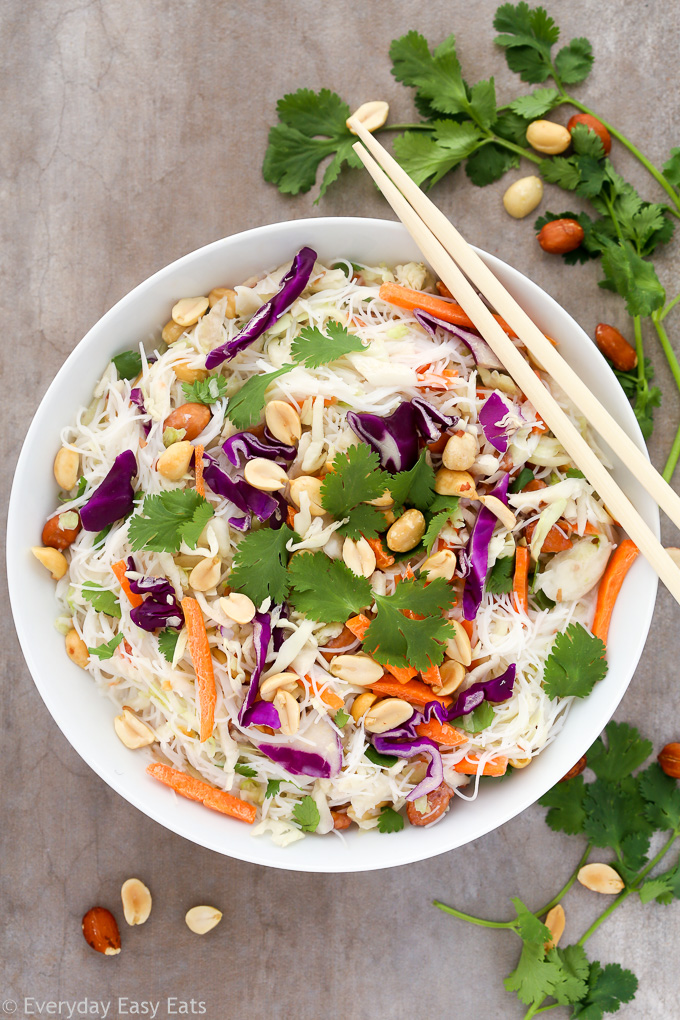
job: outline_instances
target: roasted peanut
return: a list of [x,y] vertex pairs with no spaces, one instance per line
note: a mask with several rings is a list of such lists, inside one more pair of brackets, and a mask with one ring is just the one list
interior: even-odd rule
[[68,562],[62,552],[52,547],[39,547],[31,547],[31,551],[36,558],[45,568],[49,570],[53,579],[58,580],[65,575],[68,569]]
[[417,809],[421,806],[419,801],[407,801],[407,815],[411,824],[415,826],[427,826],[442,816],[447,809],[450,801],[453,796],[453,791],[443,782],[437,789],[428,794],[426,798],[418,799],[426,801],[423,812]]
[[673,742],[664,746],[658,756],[658,761],[661,768],[665,774],[674,779],[680,778],[680,743]]
[[350,711],[351,716],[357,724],[373,704],[378,700],[378,696],[370,692],[364,692],[356,697],[353,702]]
[[217,926],[221,920],[223,913],[216,908],[205,905],[200,905],[192,908],[185,914],[185,922],[192,932],[200,935],[205,934]]
[[352,821],[346,812],[333,809],[331,809],[331,815],[333,819],[334,829],[339,830],[344,830],[351,826]]
[[601,863],[586,864],[578,871],[577,878],[580,884],[591,890],[602,894],[615,895],[622,891],[625,884],[619,874],[611,866]]
[[121,897],[124,915],[127,924],[131,926],[145,923],[150,914],[152,903],[150,891],[146,885],[136,878],[131,878],[124,882],[121,889]]
[[356,576],[368,578],[372,575],[376,568],[376,556],[366,539],[362,537],[356,541],[346,537],[343,544],[342,556],[344,563]]
[[247,483],[260,490],[270,492],[276,491],[284,488],[288,481],[288,476],[281,466],[266,458],[258,457],[247,462],[244,469],[244,477]]
[[439,697],[448,695],[456,691],[463,681],[466,671],[462,663],[453,659],[446,659],[440,667],[441,686],[433,687],[433,692]]
[[228,595],[219,599],[219,605],[225,615],[237,623],[241,625],[248,623],[254,618],[256,612],[256,608],[253,602],[247,595],[231,591]]
[[299,680],[297,673],[290,671],[288,672],[281,672],[273,674],[261,682],[259,689],[259,693],[262,699],[269,702],[273,701],[277,692],[282,689],[292,694]]
[[206,405],[197,403],[185,403],[172,411],[163,424],[163,429],[171,428],[185,431],[184,440],[194,441],[207,426],[211,418],[210,410]]
[[451,470],[444,467],[439,469],[436,473],[435,478],[435,492],[442,495],[453,495],[470,499],[478,499],[474,479],[467,471]]
[[280,722],[280,731],[285,735],[292,735],[298,731],[300,722],[300,708],[297,702],[291,693],[283,688],[279,688],[273,698],[273,703],[279,714]]
[[481,495],[478,498],[481,503],[496,516],[501,523],[509,530],[513,529],[517,522],[516,516],[502,500],[495,496],[491,495]]
[[575,764],[558,782],[565,782],[583,773],[587,765],[587,758],[584,754]]
[[208,297],[209,307],[211,308],[218,302],[226,297],[227,299],[225,310],[225,318],[232,319],[236,317],[236,304],[237,294],[233,289],[225,287],[217,287],[210,291]]
[[209,304],[208,297],[201,297],[185,298],[181,299],[173,306],[172,313],[172,320],[178,325],[186,329],[197,323],[200,317],[208,310]]
[[616,328],[607,324],[599,323],[595,331],[595,342],[601,353],[611,361],[616,369],[623,372],[632,371],[637,365],[638,361],[637,352]]
[[543,185],[541,179],[533,175],[516,180],[505,192],[503,198],[503,204],[508,214],[517,219],[523,218],[533,211],[539,204],[543,196]]
[[151,744],[157,739],[155,734],[151,728],[139,718],[129,708],[124,707],[122,713],[114,718],[114,729],[117,736],[128,749],[138,749]]
[[42,545],[61,550],[68,548],[74,541],[81,529],[81,525],[79,519],[76,527],[64,528],[60,527],[60,518],[65,515],[57,514],[48,520],[44,526],[42,533]]
[[426,531],[426,523],[425,518],[421,511],[412,508],[405,511],[390,527],[386,536],[386,544],[391,551],[398,552],[406,552],[416,547]]
[[544,923],[551,933],[551,939],[544,944],[544,948],[548,951],[556,947],[560,940],[564,931],[566,921],[564,909],[560,904],[558,904],[550,910],[546,916]]
[[88,649],[85,643],[74,628],[71,628],[65,636],[65,646],[68,657],[77,665],[84,669],[86,668],[89,661],[89,654]]
[[62,490],[68,492],[76,486],[78,479],[80,458],[77,452],[66,447],[62,447],[58,452],[55,458],[53,469],[56,482]]
[[389,105],[383,101],[370,101],[361,105],[346,121],[346,125],[352,134],[357,134],[352,122],[356,119],[368,132],[373,132],[384,125],[388,117],[389,111]]
[[290,483],[290,494],[293,502],[299,509],[300,505],[300,498],[303,491],[308,494],[310,501],[310,512],[312,516],[323,516],[326,512],[323,508],[321,502],[321,479],[306,475],[301,475],[294,479]]
[[185,327],[178,324],[171,319],[170,321],[166,323],[162,330],[161,336],[163,341],[169,346],[181,338],[185,331]]
[[84,937],[88,944],[96,951],[108,956],[120,954],[121,948],[121,942],[119,930],[115,919],[109,910],[100,906],[96,906],[87,911],[82,920],[81,926]]
[[204,592],[215,588],[221,575],[221,560],[219,556],[207,557],[194,566],[189,576],[189,584],[196,591]]
[[597,134],[602,142],[605,155],[609,154],[612,145],[610,133],[601,121],[589,114],[580,113],[572,116],[567,123],[567,129],[571,132],[579,124],[583,124],[590,130]]
[[470,637],[460,621],[453,621],[455,632],[454,636],[446,640],[446,655],[451,659],[461,663],[466,667],[470,665],[472,660],[472,653]]
[[571,143],[571,134],[567,128],[552,121],[540,119],[532,122],[526,130],[526,139],[530,146],[537,151],[551,155],[559,154],[565,151]]
[[365,653],[343,654],[335,656],[329,664],[329,672],[336,677],[358,686],[367,686],[380,680],[383,674],[383,667]]
[[205,379],[209,373],[203,368],[190,367],[187,361],[179,361],[174,364],[173,368],[176,378],[182,382],[191,383]]
[[455,434],[449,438],[443,451],[442,460],[444,467],[451,470],[466,471],[474,464],[478,448],[477,438],[470,433],[464,432],[460,434]]
[[578,248],[583,241],[584,233],[583,229],[577,221],[569,218],[563,218],[548,222],[542,227],[537,236],[540,245],[545,252],[552,254],[564,254]]
[[293,445],[301,438],[301,421],[298,412],[289,404],[281,400],[273,400],[268,402],[265,408],[265,422],[272,435],[278,440],[288,445]]
[[391,508],[394,504],[394,500],[389,490],[386,489],[380,496],[367,502],[371,505],[381,508]]
[[158,459],[156,466],[157,470],[162,476],[170,481],[180,481],[188,470],[194,453],[193,444],[186,439],[171,445]]
[[451,550],[445,549],[428,557],[420,568],[422,573],[427,572],[427,580],[431,581],[437,578],[443,578],[450,581],[453,578],[456,567],[456,554]]
[[394,728],[407,721],[413,714],[414,710],[412,705],[403,699],[395,698],[385,698],[373,704],[365,715],[364,726],[367,731],[378,734]]

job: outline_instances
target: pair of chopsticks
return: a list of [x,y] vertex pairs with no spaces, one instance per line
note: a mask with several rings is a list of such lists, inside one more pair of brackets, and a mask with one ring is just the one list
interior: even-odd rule
[[500,325],[479,294],[505,319],[537,363],[559,382],[560,387],[666,514],[680,529],[680,499],[629,437],[450,222],[366,128],[353,117],[350,125],[361,140],[352,147],[425,257],[515,381],[604,502],[613,518],[623,527],[679,604],[680,600],[680,571],[660,542]]

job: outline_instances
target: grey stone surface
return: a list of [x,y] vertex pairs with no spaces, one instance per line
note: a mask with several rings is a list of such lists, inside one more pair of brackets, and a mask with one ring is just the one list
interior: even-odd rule
[[[310,195],[288,200],[262,181],[260,167],[277,97],[300,86],[336,88],[352,104],[383,96],[398,119],[412,119],[410,95],[389,76],[389,40],[414,26],[435,43],[454,31],[468,79],[495,74],[499,95],[510,98],[523,88],[493,46],[493,0],[331,4],[176,0],[6,0],[2,5],[2,270],[5,484],[34,410],[59,365],[91,324],[133,285],[175,258],[222,235],[271,221],[325,214],[390,215],[365,175],[353,171],[316,207]],[[18,1002],[17,1016],[37,1015],[38,1006],[23,999],[111,1002],[108,1016],[127,1015],[116,1000],[203,1000],[208,1017],[399,1020],[437,1015],[513,1019],[523,1012],[501,983],[517,958],[518,944],[510,935],[466,927],[431,908],[434,896],[490,918],[508,916],[508,897],[517,893],[534,906],[549,899],[580,855],[578,840],[550,833],[536,807],[474,844],[436,859],[392,871],[350,876],[321,876],[266,870],[213,855],[158,827],[108,789],[75,754],[54,725],[33,686],[6,613],[4,623],[2,742],[2,954],[0,998]],[[678,7],[639,0],[550,0],[566,37],[589,35],[598,59],[583,96],[661,165],[678,136],[674,57],[680,44]],[[500,210],[501,185],[475,190],[460,172],[433,193],[470,239],[530,274],[591,331],[601,319],[628,327],[620,300],[596,288],[596,268],[565,269],[538,251],[529,222],[510,221]],[[679,911],[628,903],[589,943],[594,957],[630,965],[640,977],[639,996],[624,1012],[632,1020],[678,1016],[675,947],[680,931]],[[645,655],[616,717],[638,724],[657,746],[678,737],[676,664],[680,651],[676,606],[661,592]],[[124,952],[113,960],[93,954],[79,934],[80,916],[96,901],[118,909],[120,883],[131,874],[148,881],[156,900],[147,926],[123,930]],[[651,335],[646,338],[666,398],[650,449],[657,465],[663,463],[680,407]],[[181,919],[187,907],[198,902],[216,903],[226,913],[221,927],[202,940],[190,934]],[[568,896],[567,940],[579,935],[602,905],[579,887]],[[615,164],[652,198],[661,193],[617,145]],[[677,262],[658,259],[670,294],[677,290]],[[550,188],[542,208],[560,210],[566,200]]]

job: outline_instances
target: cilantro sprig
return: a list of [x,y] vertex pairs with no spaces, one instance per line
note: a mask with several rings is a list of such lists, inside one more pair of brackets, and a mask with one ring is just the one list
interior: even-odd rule
[[[364,637],[364,649],[382,665],[411,666],[420,671],[442,662],[446,640],[451,637],[452,629],[450,622],[443,615],[454,603],[456,596],[443,578],[438,578],[427,584],[425,579],[413,579],[402,580],[391,596],[374,595],[377,612]],[[412,615],[403,615],[406,610]]]
[[139,511],[130,519],[128,535],[133,551],[146,550],[177,553],[183,541],[191,548],[195,548],[201,533],[214,512],[210,503],[193,489],[175,489],[145,498]]
[[199,403],[207,405],[212,405],[218,402],[226,396],[228,385],[228,380],[219,374],[211,374],[207,378],[189,383],[183,383],[182,389],[187,402]]
[[117,618],[121,618],[121,609],[120,604],[114,592],[104,588],[98,583],[92,581],[88,581],[83,584],[81,591],[84,598],[88,600],[97,612],[102,612],[112,617]]
[[[680,832],[680,786],[655,762],[644,767],[653,747],[633,726],[612,721],[588,752],[587,763],[595,778],[586,783],[582,774],[557,784],[538,801],[549,809],[545,820],[553,830],[584,837],[588,843],[575,869],[559,893],[548,904],[534,911],[514,897],[515,918],[509,921],[491,921],[469,915],[435,900],[436,907],[464,921],[514,932],[523,941],[519,962],[504,983],[529,1008],[524,1019],[557,1005],[570,1005],[572,1018],[599,1020],[633,999],[638,986],[634,974],[617,963],[602,964],[588,959],[584,945],[609,916],[633,895],[644,905],[653,902],[667,906],[680,897],[680,859],[666,866],[664,858],[676,848]],[[611,901],[575,943],[564,947],[550,948],[550,931],[541,919],[566,896],[596,847],[613,855],[611,864],[625,883],[621,892]],[[656,833],[666,837],[660,849],[652,856],[649,848]]]
[[606,675],[607,667],[605,656],[606,648],[601,639],[592,635],[579,623],[572,623],[561,633],[557,635],[550,654],[545,662],[543,686],[550,699],[569,696],[584,697],[590,694],[596,683]]
[[381,497],[388,485],[391,476],[380,468],[378,455],[366,444],[350,447],[346,453],[337,454],[333,461],[333,470],[326,475],[321,487],[321,499],[323,508],[337,519],[349,518],[338,530],[341,534],[356,540],[362,537],[373,538],[386,528],[384,516],[378,507],[368,505],[368,501]]
[[344,622],[349,616],[359,612],[371,603],[373,596],[369,581],[363,577],[358,577],[340,560],[332,560],[322,552],[315,552],[291,559],[288,576],[291,585],[290,600],[296,609],[312,619],[324,622]]
[[287,542],[295,537],[295,533],[285,525],[278,529],[265,528],[246,533],[237,546],[228,584],[232,589],[249,596],[256,606],[269,597],[276,603],[284,602],[288,594],[290,580],[287,569],[288,553],[286,547]]

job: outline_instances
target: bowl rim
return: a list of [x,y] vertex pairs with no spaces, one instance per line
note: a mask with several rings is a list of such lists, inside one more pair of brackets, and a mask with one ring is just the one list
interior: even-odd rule
[[[158,270],[131,289],[96,321],[74,347],[52,380],[35,409],[17,459],[8,507],[6,553],[9,595],[17,636],[32,679],[52,718],[75,751],[103,781],[131,804],[160,825],[200,846],[239,860],[284,870],[324,873],[352,873],[396,867],[431,858],[469,844],[523,812],[554,784],[554,777],[548,783],[528,785],[526,794],[515,798],[510,807],[489,824],[481,824],[461,843],[454,840],[448,845],[432,848],[423,840],[423,850],[390,852],[388,864],[356,861],[348,854],[346,866],[324,865],[323,856],[311,868],[287,859],[285,848],[275,847],[281,860],[274,860],[259,851],[260,841],[251,837],[252,852],[244,853],[207,838],[180,819],[181,812],[169,814],[165,805],[148,798],[145,785],[134,786],[125,774],[122,778],[109,763],[103,763],[80,746],[76,735],[69,731],[57,694],[42,677],[42,668],[35,658],[24,607],[19,602],[17,571],[19,564],[17,544],[14,538],[20,506],[21,475],[26,459],[38,436],[40,410],[71,372],[73,365],[78,362],[82,348],[93,334],[105,329],[144,291],[152,289],[166,278],[239,239],[267,238],[290,232],[292,227],[316,231],[332,225],[359,225],[393,233],[404,241],[405,229],[397,220],[358,216],[328,216],[279,221],[250,228],[213,241],[186,254]],[[658,580],[651,580],[650,598],[638,617],[637,641],[626,680],[607,702],[607,716],[598,727],[584,727],[580,742],[584,753],[615,712],[631,681],[644,647],[654,610]],[[491,253],[476,248],[493,271],[497,266],[514,281],[529,288],[548,308],[565,316],[571,327],[587,336],[574,318],[545,290],[532,279]],[[631,409],[624,426],[645,455],[650,457]],[[660,528],[658,507],[650,510],[648,522],[658,538]],[[595,346],[592,352],[609,373],[609,367]],[[543,787],[540,793],[535,792],[535,785]]]

